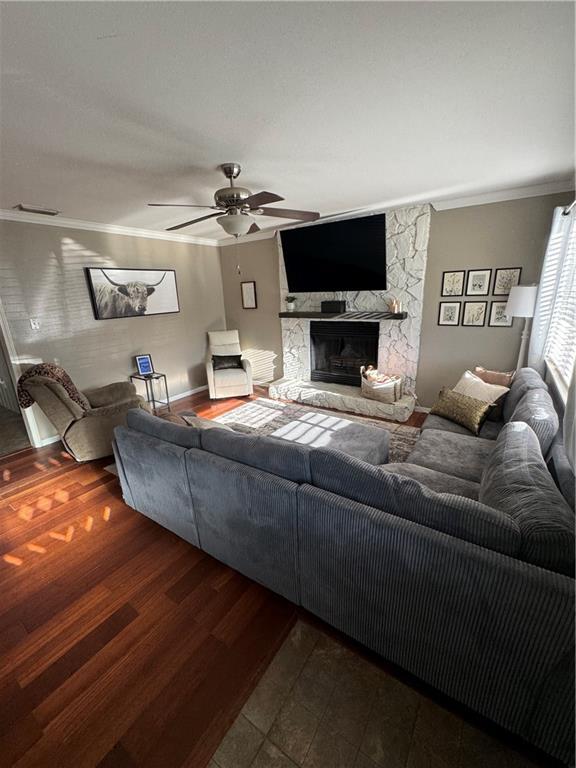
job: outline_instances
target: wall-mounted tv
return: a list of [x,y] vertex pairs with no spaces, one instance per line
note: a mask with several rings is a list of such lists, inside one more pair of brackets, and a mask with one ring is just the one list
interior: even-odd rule
[[289,292],[320,292],[374,290],[385,290],[387,286],[386,279],[386,223],[384,214],[362,217],[280,231]]

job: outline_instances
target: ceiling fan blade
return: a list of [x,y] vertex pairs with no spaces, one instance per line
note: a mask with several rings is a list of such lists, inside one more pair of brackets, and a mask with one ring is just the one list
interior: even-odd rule
[[263,205],[284,200],[284,198],[271,192],[263,191],[262,192],[254,194],[242,201],[243,205],[249,205],[250,208],[258,208]]
[[260,227],[255,223],[253,223],[247,233],[248,234],[253,234],[260,231]]
[[211,214],[192,220],[183,223],[166,229],[166,231],[172,231],[177,230],[208,219],[222,215],[221,211]]
[[283,218],[295,219],[305,221],[314,221],[320,218],[320,213],[316,212],[278,208],[261,208],[261,214],[268,216],[273,216]]
[[215,206],[208,206],[188,204],[171,204],[151,203],[146,204],[150,207],[183,207],[208,208],[212,208]]

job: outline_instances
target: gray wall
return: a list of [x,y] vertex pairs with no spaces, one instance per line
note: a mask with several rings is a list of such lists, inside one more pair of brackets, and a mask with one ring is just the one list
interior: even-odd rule
[[[59,361],[81,390],[127,378],[134,369],[133,356],[140,353],[151,353],[156,370],[166,372],[170,394],[175,395],[206,384],[204,361],[207,330],[226,328],[218,248],[152,239],[7,221],[0,223],[0,295],[18,357],[40,358],[47,362]],[[95,266],[175,269],[181,310],[175,314],[98,321],[94,319],[84,270],[85,266]],[[29,318],[38,318],[42,324],[39,331],[31,330]]]
[[[539,279],[541,265],[551,224],[554,206],[564,205],[573,199],[573,193],[560,194],[454,209],[432,213],[424,298],[424,310],[417,384],[419,404],[431,407],[443,385],[453,387],[464,370],[478,364],[491,369],[508,370],[515,368],[519,349],[523,319],[515,318],[511,328],[474,328],[458,326],[450,327],[437,325],[438,310],[441,299],[442,272],[447,270],[522,266],[521,284],[536,283]],[[491,295],[484,297],[459,297],[453,300],[486,300],[490,309],[490,301],[499,298]]]
[[[243,349],[252,362],[254,379],[261,381],[270,381],[282,377],[282,342],[280,321],[278,315],[280,308],[280,295],[278,251],[275,239],[270,238],[220,248],[220,255],[227,327],[239,330]],[[256,310],[247,310],[242,308],[241,291],[241,281],[256,281],[257,301],[258,306]],[[241,274],[237,274],[239,264]]]

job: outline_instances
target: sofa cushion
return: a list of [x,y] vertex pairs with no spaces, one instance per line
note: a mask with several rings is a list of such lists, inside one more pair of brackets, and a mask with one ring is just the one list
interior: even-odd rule
[[196,448],[200,447],[200,434],[199,430],[189,427],[171,423],[163,419],[153,415],[142,409],[132,409],[127,412],[126,420],[128,427],[148,435],[185,448]]
[[503,406],[503,413],[504,421],[510,421],[513,412],[517,405],[525,394],[529,391],[535,389],[548,389],[546,384],[538,372],[531,368],[522,368],[517,371]]
[[217,455],[264,471],[277,476],[282,477],[297,483],[310,482],[311,477],[309,459],[310,447],[275,438],[214,429],[201,431],[201,445],[203,449]]
[[385,466],[377,467],[341,453],[319,448],[311,453],[310,460],[313,484],[317,487],[422,525],[505,554],[514,555],[520,547],[520,535],[518,525],[505,515],[472,499],[447,493],[436,493],[415,480],[387,470]]
[[214,374],[217,381],[218,387],[233,387],[245,385],[247,380],[247,374],[243,367],[236,367],[234,368],[230,368],[215,370]]
[[408,457],[408,462],[429,468],[475,482],[480,482],[485,465],[494,448],[495,441],[467,435],[463,435],[432,429],[426,429],[421,435],[415,447]]
[[[429,429],[440,430],[468,436],[473,435],[467,428],[453,422],[440,416],[429,413],[421,427],[422,431]],[[495,439],[505,422],[494,422],[486,420],[482,426],[479,433],[479,438],[490,439]]]
[[476,435],[478,434],[481,426],[485,419],[490,408],[490,404],[485,401],[474,398],[449,389],[443,388],[438,397],[431,410],[431,414],[441,416],[461,425],[465,427],[471,432]]
[[403,462],[383,465],[381,469],[386,472],[391,472],[406,477],[412,478],[428,488],[438,493],[448,493],[468,498],[477,500],[479,492],[479,484],[431,469],[414,464]]
[[559,419],[550,395],[546,390],[540,389],[527,391],[514,410],[510,419],[511,422],[524,422],[530,426],[538,438],[543,455],[546,456],[559,428]]
[[522,539],[520,557],[531,563],[572,576],[574,569],[574,515],[555,484],[544,462],[537,436],[527,424],[520,422],[512,422],[504,427],[496,442],[494,450],[489,458],[481,481],[479,498],[482,503],[501,511],[519,525]]

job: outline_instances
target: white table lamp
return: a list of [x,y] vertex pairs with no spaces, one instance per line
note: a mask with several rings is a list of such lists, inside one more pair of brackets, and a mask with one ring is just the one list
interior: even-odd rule
[[520,349],[517,364],[517,370],[523,366],[525,359],[527,346],[530,333],[530,320],[534,315],[538,286],[534,285],[530,286],[515,286],[511,288],[505,311],[506,315],[510,317],[521,317],[525,318],[524,325],[522,332]]

